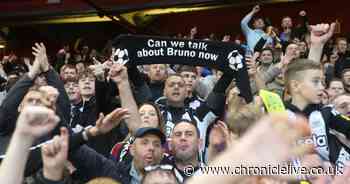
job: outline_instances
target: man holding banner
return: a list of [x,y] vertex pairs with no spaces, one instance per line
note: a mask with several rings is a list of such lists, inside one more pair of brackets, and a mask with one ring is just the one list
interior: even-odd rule
[[188,104],[184,101],[188,95],[187,92],[184,78],[180,75],[170,75],[165,82],[164,93],[166,101],[159,104],[165,121],[166,131],[167,138],[170,136],[174,126],[183,119],[195,122],[200,131],[200,137],[205,140],[207,127],[217,118],[222,116],[224,112],[225,96],[225,91],[234,77],[241,92],[241,96],[249,103],[252,99],[249,83],[249,79],[244,60],[242,48],[235,44],[219,42],[212,42],[197,40],[185,40],[164,38],[160,37],[140,36],[125,36],[123,35],[115,39],[114,44],[116,51],[113,58],[115,62],[128,65],[163,64],[176,64],[198,66],[207,66],[218,69],[224,72],[223,76],[219,80],[212,91],[209,95],[205,103],[201,103],[197,108],[190,108]]

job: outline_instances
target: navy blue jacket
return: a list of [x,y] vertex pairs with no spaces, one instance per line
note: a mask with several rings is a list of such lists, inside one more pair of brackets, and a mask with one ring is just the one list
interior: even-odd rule
[[100,154],[95,151],[87,146],[80,146],[80,148],[69,155],[69,159],[76,168],[78,173],[75,172],[74,179],[78,179],[81,181],[86,182],[94,178],[101,177],[109,177],[122,183],[123,184],[129,184],[131,180],[131,177],[129,173],[131,168],[131,162],[119,162],[111,157],[107,158]]

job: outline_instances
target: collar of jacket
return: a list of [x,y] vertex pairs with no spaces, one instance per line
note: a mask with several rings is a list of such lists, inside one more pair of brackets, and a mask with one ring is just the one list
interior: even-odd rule
[[91,97],[89,100],[85,101],[81,100],[78,104],[75,105],[73,104],[74,107],[79,108],[83,107],[84,105],[84,109],[86,107],[95,106],[96,104],[96,100],[95,96]]
[[285,102],[285,107],[295,113],[301,114],[307,117],[313,112],[317,110],[320,110],[322,108],[322,104],[309,104],[306,108],[302,110],[298,108],[298,107],[294,105],[289,102]]
[[184,107],[176,107],[168,105],[167,108],[168,111],[174,113],[184,113],[186,108]]
[[93,95],[90,99],[84,102],[86,106],[87,104],[91,105],[89,104],[94,104],[96,101],[96,97],[94,96]]
[[136,170],[133,160],[131,163],[131,167],[129,173],[129,174],[131,177],[131,182],[130,182],[131,184],[136,183],[141,183],[142,177],[142,176],[139,172],[138,174],[137,168]]
[[195,94],[194,92],[192,95],[192,97],[189,97],[185,98],[184,104],[189,104],[191,102],[196,100],[197,99],[198,99],[196,95]]
[[131,169],[132,165],[132,161],[129,160],[118,162],[116,160],[114,161],[117,162],[119,175],[119,179],[122,184],[130,184],[132,176],[130,174]]

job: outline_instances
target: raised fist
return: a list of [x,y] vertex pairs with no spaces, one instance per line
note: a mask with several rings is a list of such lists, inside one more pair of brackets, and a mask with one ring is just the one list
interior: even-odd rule
[[258,13],[260,10],[260,5],[257,5],[253,7],[252,12],[254,13]]
[[41,106],[35,106],[27,105],[21,112],[18,118],[17,123],[16,129],[15,131],[23,136],[27,136],[26,137],[35,139],[40,137],[48,133],[56,126],[59,121],[59,117],[56,115],[54,111],[48,108]]

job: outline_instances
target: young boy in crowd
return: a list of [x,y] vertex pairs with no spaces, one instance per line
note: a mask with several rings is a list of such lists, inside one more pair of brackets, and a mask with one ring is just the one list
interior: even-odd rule
[[350,120],[340,114],[330,107],[322,107],[321,101],[322,93],[325,88],[323,82],[324,76],[321,69],[320,60],[323,46],[332,35],[334,28],[334,24],[330,27],[325,25],[317,25],[312,27],[311,36],[311,45],[309,59],[298,59],[290,62],[285,73],[285,80],[287,89],[291,96],[291,102],[285,104],[290,117],[292,118],[297,114],[301,114],[305,116],[309,119],[309,125],[311,129],[312,137],[316,151],[320,157],[334,164],[341,170],[344,166],[345,162],[349,160],[350,156],[350,151],[337,137],[339,132],[349,138],[350,136]]

